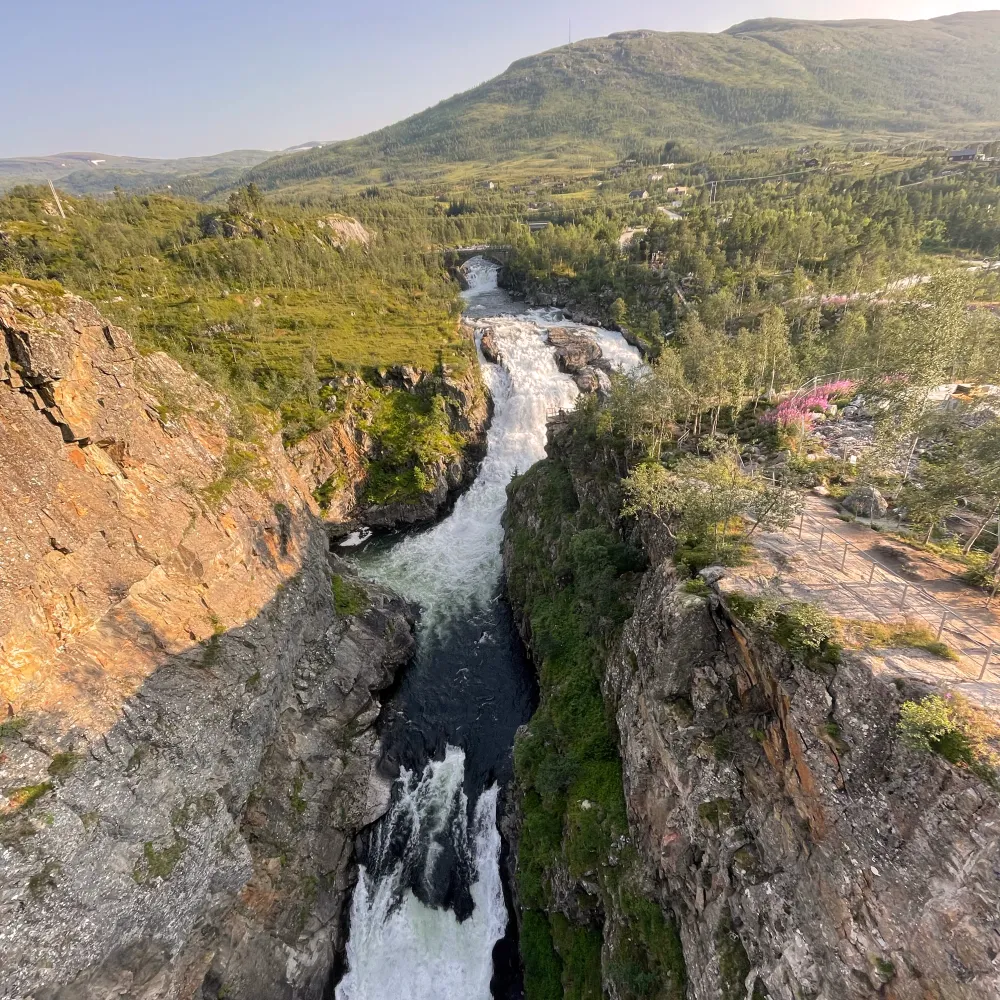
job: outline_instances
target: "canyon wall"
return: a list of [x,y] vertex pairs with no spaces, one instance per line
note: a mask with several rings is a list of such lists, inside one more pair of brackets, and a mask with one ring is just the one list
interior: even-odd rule
[[375,771],[377,698],[412,648],[410,611],[396,597],[357,581],[329,555],[326,526],[266,414],[236,407],[164,355],[138,356],[127,333],[107,323],[91,305],[44,283],[0,285],[0,721],[0,997],[321,997],[338,943],[353,837],[388,805],[388,784]]
[[[600,981],[609,996],[689,997],[693,1000],[859,1000],[876,996],[902,1000],[967,1000],[1000,997],[1000,799],[993,784],[928,752],[911,749],[898,735],[899,704],[931,690],[917,682],[874,672],[864,653],[843,653],[838,665],[808,666],[766,633],[749,629],[728,609],[724,577],[711,588],[686,586],[670,562],[671,540],[654,524],[623,528],[618,519],[618,475],[601,445],[563,423],[550,436],[549,459],[512,485],[505,554],[511,596],[541,671],[542,705],[555,696],[549,581],[522,558],[525,546],[547,547],[553,562],[596,529],[614,534],[645,552],[647,565],[627,587],[629,611],[620,626],[606,630],[597,668],[606,711],[613,717],[627,817],[627,844],[637,852],[632,882],[678,932],[684,958],[671,980],[661,976],[656,986],[620,974],[615,951],[616,929],[629,915],[606,872],[622,870],[623,840],[583,874],[573,864],[579,809],[570,786],[561,842],[543,871],[542,915],[549,923],[563,989],[576,981],[579,950],[565,947],[567,924],[600,936]],[[534,894],[531,869],[542,834],[530,825],[532,787],[522,788],[518,885]],[[582,600],[572,560],[564,560],[558,586],[577,595],[577,616],[601,615],[592,599]]]

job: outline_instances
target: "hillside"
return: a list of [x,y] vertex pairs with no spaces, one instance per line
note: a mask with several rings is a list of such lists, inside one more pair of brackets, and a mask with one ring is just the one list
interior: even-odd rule
[[553,159],[570,169],[644,150],[656,156],[665,140],[715,144],[827,138],[865,134],[938,137],[953,142],[996,135],[1000,127],[1000,12],[989,10],[912,22],[864,20],[835,22],[772,20],[745,22],[719,34],[634,31],[578,42],[515,62],[501,75],[397,124],[368,135],[295,155],[277,157],[251,170],[247,177],[270,189],[326,178],[353,185],[439,177],[454,179],[497,164],[519,164],[527,172],[538,172]]
[[77,194],[106,193],[116,188],[153,190],[197,177],[212,178],[211,186],[218,186],[248,168],[269,158],[273,153],[263,150],[234,150],[212,155],[167,159],[120,156],[97,152],[67,152],[50,155],[17,157],[0,159],[0,192],[18,184],[57,181],[61,189]]

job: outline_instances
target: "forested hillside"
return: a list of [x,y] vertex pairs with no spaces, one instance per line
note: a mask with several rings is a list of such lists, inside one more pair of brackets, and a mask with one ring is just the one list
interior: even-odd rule
[[278,157],[253,169],[248,177],[271,189],[328,177],[345,184],[457,177],[456,166],[486,166],[523,160],[585,166],[641,152],[657,157],[665,141],[680,140],[718,144],[867,134],[933,136],[952,142],[993,137],[1000,126],[1000,13],[986,11],[913,22],[875,21],[815,22],[775,20],[748,22],[720,34],[629,32],[579,42],[518,61],[500,76],[404,121],[362,137],[292,156]]

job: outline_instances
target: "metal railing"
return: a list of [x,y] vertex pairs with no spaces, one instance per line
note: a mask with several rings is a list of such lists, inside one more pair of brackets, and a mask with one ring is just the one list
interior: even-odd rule
[[850,380],[854,381],[858,376],[862,376],[867,369],[863,368],[852,368],[824,375],[814,376],[792,393],[789,398],[794,399],[804,398],[820,386],[833,382]]
[[[814,544],[817,558],[840,575],[841,579],[831,578],[830,586],[808,586],[813,591],[843,589],[879,621],[919,619],[964,662],[973,667],[975,681],[983,680],[997,655],[1000,642],[951,606],[947,605],[913,581],[909,580],[839,533],[822,520],[802,511],[797,521],[784,534],[795,534],[800,541]],[[870,600],[876,590],[883,590],[884,600],[877,602]],[[1000,668],[998,661],[992,669]]]

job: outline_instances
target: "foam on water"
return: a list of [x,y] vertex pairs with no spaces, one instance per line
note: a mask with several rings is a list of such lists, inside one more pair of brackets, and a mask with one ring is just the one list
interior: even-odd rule
[[[500,839],[496,824],[498,786],[480,787],[470,821],[466,792],[466,752],[449,744],[442,759],[429,761],[419,775],[404,768],[394,788],[392,808],[377,828],[352,899],[346,973],[336,990],[337,1000],[489,1000],[494,946],[504,935],[507,919],[499,867]],[[547,417],[556,411],[572,408],[579,391],[570,377],[558,371],[544,332],[552,326],[574,326],[553,310],[520,310],[497,286],[497,267],[478,257],[467,264],[467,314],[479,328],[493,327],[503,365],[480,361],[495,407],[485,460],[475,482],[458,500],[451,514],[436,526],[360,559],[361,572],[390,586],[422,608],[417,642],[432,674],[440,672],[434,661],[462,620],[468,621],[495,597],[501,573],[502,516],[509,479],[544,457]],[[588,327],[610,362],[632,368],[640,357],[617,333]],[[465,658],[471,670],[481,661],[461,649],[450,653]],[[449,689],[448,697],[464,698],[463,692]],[[467,748],[476,735],[462,732]],[[477,643],[492,641],[484,631]],[[447,742],[460,742],[456,732]]]
[[[562,409],[571,409],[579,392],[571,377],[558,371],[552,350],[545,341],[545,330],[555,326],[580,326],[567,321],[556,309],[489,315],[488,310],[497,289],[497,267],[476,257],[466,265],[468,312],[479,327],[492,326],[503,361],[502,366],[480,361],[495,407],[483,466],[471,488],[459,498],[451,515],[428,531],[409,536],[400,543],[364,562],[362,573],[387,584],[422,608],[422,629],[434,629],[491,597],[501,573],[502,515],[506,500],[505,487],[513,475],[527,469],[544,456],[547,417]],[[638,353],[616,332],[588,326],[611,364],[632,367],[639,363]],[[510,304],[503,292],[501,304]]]
[[[337,1000],[478,1000],[489,1000],[492,971],[492,947],[504,935],[507,919],[499,870],[500,836],[496,826],[497,786],[487,789],[478,797],[471,824],[467,825],[467,801],[462,789],[463,752],[450,746],[443,761],[429,763],[419,780],[405,771],[400,780],[403,788],[383,829],[373,867],[391,856],[401,826],[408,837],[408,844],[390,872],[379,875],[362,868],[352,901],[346,975],[336,989]],[[469,845],[474,912],[461,923],[452,910],[425,906],[405,884],[405,867],[415,863],[423,866],[423,878],[433,884],[439,857],[455,841]]]

